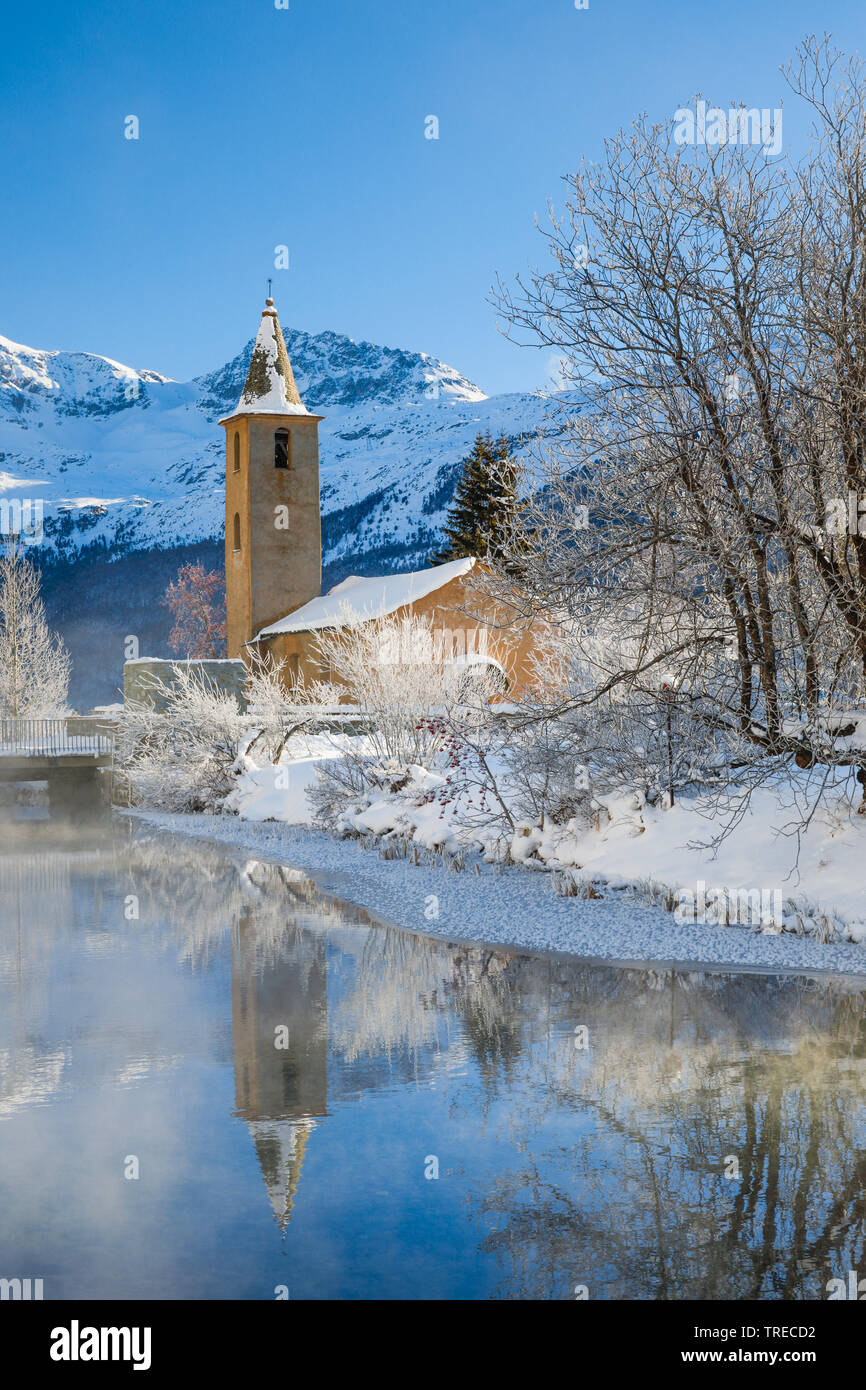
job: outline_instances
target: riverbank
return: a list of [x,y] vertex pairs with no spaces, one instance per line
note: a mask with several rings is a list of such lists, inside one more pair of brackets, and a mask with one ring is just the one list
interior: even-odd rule
[[173,833],[220,842],[304,870],[326,890],[410,931],[443,938],[562,953],[592,959],[634,963],[660,962],[784,971],[866,974],[866,949],[854,943],[823,944],[809,936],[755,932],[744,927],[678,922],[673,914],[624,888],[614,888],[600,898],[558,897],[553,876],[516,866],[502,867],[467,858],[463,872],[436,861],[415,863],[403,858],[385,859],[362,841],[342,839],[309,827],[273,822],[252,822],[231,816],[176,814],[151,811],[131,811],[122,813]]

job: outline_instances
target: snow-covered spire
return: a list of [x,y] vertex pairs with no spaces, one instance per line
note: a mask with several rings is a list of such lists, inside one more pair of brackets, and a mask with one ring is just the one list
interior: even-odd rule
[[273,299],[267,298],[242,394],[235,413],[309,415],[301,400],[293,374]]
[[316,1125],[313,1119],[304,1117],[298,1120],[260,1121],[248,1122],[265,1182],[272,1210],[283,1237],[290,1221],[301,1174],[301,1168],[308,1139]]

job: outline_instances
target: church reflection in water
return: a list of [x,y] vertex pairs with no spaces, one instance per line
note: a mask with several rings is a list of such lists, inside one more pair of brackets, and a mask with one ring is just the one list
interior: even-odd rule
[[305,941],[287,930],[285,951],[264,962],[254,914],[248,910],[238,920],[232,940],[232,1011],[236,1097],[236,1112],[249,1126],[276,1221],[283,1233],[290,1219],[308,1138],[317,1120],[327,1113],[327,973],[324,938],[307,937]]
[[[460,947],[450,953],[446,944],[377,925],[363,909],[327,897],[303,874],[276,864],[247,861],[243,875],[256,897],[235,911],[231,929],[231,980],[235,1115],[248,1126],[276,1222],[284,1235],[292,1215],[310,1136],[333,1105],[386,1087],[417,1083],[443,1062],[444,1053],[463,1055],[432,978],[451,975],[466,953]],[[328,951],[340,968],[329,972]]]

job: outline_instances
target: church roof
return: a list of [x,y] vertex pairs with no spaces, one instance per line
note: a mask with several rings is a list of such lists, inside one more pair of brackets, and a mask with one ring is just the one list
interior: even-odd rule
[[309,602],[280,620],[261,630],[253,641],[286,633],[338,627],[348,622],[374,619],[388,615],[409,604],[420,600],[470,571],[476,563],[474,558],[463,558],[420,571],[390,576],[368,577],[351,576],[322,596]]
[[272,299],[268,298],[261,319],[244,387],[234,414],[284,414],[305,415],[309,414],[300,397],[285,344],[277,313]]

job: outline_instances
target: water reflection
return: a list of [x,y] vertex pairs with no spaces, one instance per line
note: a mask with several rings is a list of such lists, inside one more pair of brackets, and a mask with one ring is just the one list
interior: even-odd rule
[[[584,1284],[591,1298],[821,1298],[828,1278],[866,1267],[865,982],[607,967],[454,944],[390,929],[324,895],[298,872],[121,825],[88,841],[0,851],[0,1198],[14,1214],[1,1244],[2,1262],[34,1273],[54,1261],[53,1297],[104,1294],[125,1241],[139,1241],[142,1262],[120,1296],[271,1297],[289,1259],[293,1296],[569,1298]],[[151,1183],[136,1194],[116,1176],[117,1155],[142,1149]],[[58,1188],[57,1209],[45,1221],[45,1182]],[[61,1174],[49,1159],[62,1143],[68,1156]],[[431,1154],[440,1162],[438,1182],[423,1176]]]
[[[862,993],[844,987],[738,976],[551,968],[547,999],[552,1018],[566,1012],[589,1024],[591,1046],[585,1058],[574,1059],[567,1034],[547,1036],[528,1073],[532,1048],[522,1048],[516,1082],[526,1102],[513,1108],[506,1123],[518,1161],[492,1188],[474,1189],[476,1212],[493,1221],[482,1241],[504,1266],[499,1293],[522,1298],[548,1297],[552,1278],[588,1284],[590,1296],[689,1299],[821,1297],[831,1272],[863,1266],[866,1228],[866,1155],[864,1151],[864,1002]],[[562,1143],[572,1125],[574,1144]]]
[[[317,1119],[327,1114],[327,988],[324,938],[311,941],[296,931],[280,951],[272,937],[262,952],[254,912],[248,907],[241,913],[234,932],[231,970],[236,1112],[249,1126],[274,1214],[283,1234],[289,1221],[307,1141]],[[294,896],[288,884],[288,898]]]

